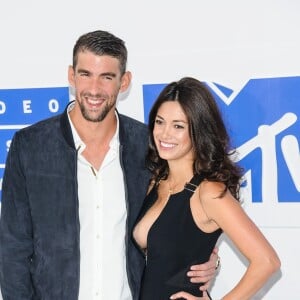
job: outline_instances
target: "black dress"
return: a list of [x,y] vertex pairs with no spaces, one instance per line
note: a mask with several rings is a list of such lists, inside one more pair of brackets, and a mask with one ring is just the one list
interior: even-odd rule
[[[200,175],[195,175],[182,191],[172,195],[163,210],[150,229],[148,233],[147,242],[147,248],[146,265],[143,277],[140,298],[142,300],[167,300],[174,293],[183,290],[197,296],[202,296],[202,292],[199,289],[200,283],[191,283],[186,274],[192,265],[207,262],[212,251],[222,231],[219,229],[211,233],[206,233],[200,230],[195,223],[190,208],[190,199],[196,188],[204,178]],[[146,198],[138,220],[140,220],[157,199],[157,188],[154,187]]]

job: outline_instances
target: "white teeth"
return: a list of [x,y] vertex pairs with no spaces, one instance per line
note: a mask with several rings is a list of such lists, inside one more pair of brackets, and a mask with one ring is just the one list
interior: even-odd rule
[[101,104],[102,102],[102,101],[98,99],[99,100],[95,100],[88,98],[85,99],[87,100],[89,104],[94,105]]
[[89,102],[93,104],[97,104],[101,102],[97,100],[93,100],[89,99]]
[[176,147],[175,146],[175,144],[166,143],[164,142],[160,142],[161,146],[168,148]]

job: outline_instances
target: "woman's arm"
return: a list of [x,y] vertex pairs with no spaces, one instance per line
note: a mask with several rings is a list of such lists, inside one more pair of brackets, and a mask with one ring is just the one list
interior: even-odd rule
[[280,268],[280,261],[274,249],[251,219],[248,216],[242,208],[240,204],[231,194],[228,189],[223,197],[218,197],[224,185],[214,182],[203,182],[200,192],[203,206],[209,218],[219,226],[228,236],[244,256],[248,259],[249,263],[247,270],[235,287],[221,298],[224,300],[231,299],[249,299],[259,291],[270,277],[275,272]]
[[[202,206],[210,222],[215,224],[215,228],[221,228],[228,236],[243,255],[248,259],[249,263],[246,271],[235,287],[222,297],[222,300],[249,299],[259,291],[267,281],[280,267],[280,261],[274,249],[251,219],[247,215],[242,208],[240,204],[231,194],[228,189],[223,197],[218,197],[224,189],[223,185],[219,183],[206,181],[201,184],[199,191],[199,195]],[[182,291],[171,296],[170,300],[182,298],[189,300],[200,299],[206,299],[193,296],[187,293]]]

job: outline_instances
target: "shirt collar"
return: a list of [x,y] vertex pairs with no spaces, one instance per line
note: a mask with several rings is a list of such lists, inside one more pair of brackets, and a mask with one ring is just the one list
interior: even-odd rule
[[[74,108],[75,102],[69,105],[68,108],[67,113],[68,111],[68,117],[70,124],[74,141],[75,146],[76,150],[80,153],[84,150],[86,146],[84,142],[81,139],[74,125],[73,124],[69,114],[72,109]],[[117,120],[117,124],[115,133],[112,138],[109,144],[110,148],[111,149],[117,151],[117,150],[119,146],[119,119],[118,115],[115,110],[115,115]]]

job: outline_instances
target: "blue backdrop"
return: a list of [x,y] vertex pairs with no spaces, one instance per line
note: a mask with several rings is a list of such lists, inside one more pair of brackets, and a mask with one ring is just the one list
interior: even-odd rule
[[18,130],[40,120],[57,114],[62,112],[69,101],[69,91],[68,87],[55,87],[51,88],[37,88],[15,89],[4,89],[0,90],[0,188],[0,198],[1,196],[3,173],[7,154],[13,134]]

